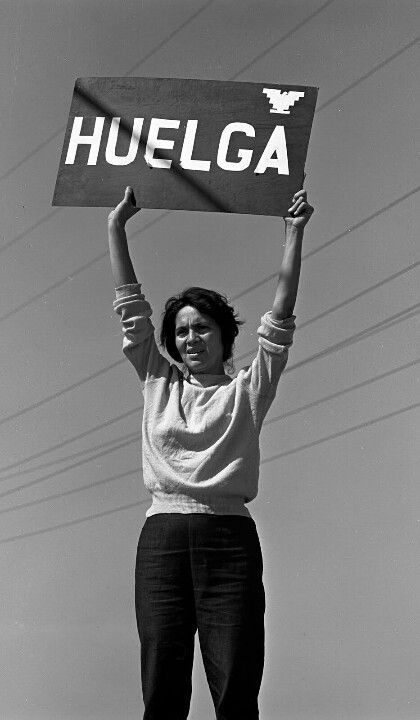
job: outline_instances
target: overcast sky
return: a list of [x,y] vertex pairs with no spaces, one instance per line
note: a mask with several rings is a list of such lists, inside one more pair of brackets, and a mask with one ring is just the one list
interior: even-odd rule
[[[267,652],[260,706],[262,720],[402,720],[420,717],[416,688],[419,672],[419,596],[418,387],[418,230],[416,213],[415,132],[418,46],[413,43],[419,18],[416,0],[176,0],[4,0],[0,3],[1,239],[1,456],[0,615],[2,720],[131,720],[141,718],[138,647],[134,613],[134,565],[137,540],[149,502],[141,478],[141,396],[134,371],[122,355],[119,318],[112,311],[114,291],[107,251],[106,208],[52,208],[51,202],[75,77],[128,75],[248,81],[319,86],[319,93],[307,161],[307,190],[316,210],[305,236],[303,269],[296,313],[299,327],[287,369],[262,433],[260,491],[250,508],[259,529],[265,561]],[[189,284],[210,286],[232,297],[245,324],[237,343],[237,368],[251,360],[260,316],[271,306],[284,238],[281,218],[174,211],[160,219],[162,210],[143,210],[132,222],[130,244],[135,267],[153,309],[156,327],[166,298]],[[190,720],[209,720],[214,715],[198,652]]]

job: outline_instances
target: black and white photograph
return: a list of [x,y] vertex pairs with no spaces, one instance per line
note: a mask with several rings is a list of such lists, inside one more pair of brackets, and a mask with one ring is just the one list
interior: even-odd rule
[[415,214],[419,197],[418,148],[419,5],[415,0],[0,0],[0,277],[0,515],[0,720],[416,720],[420,717],[419,236]]

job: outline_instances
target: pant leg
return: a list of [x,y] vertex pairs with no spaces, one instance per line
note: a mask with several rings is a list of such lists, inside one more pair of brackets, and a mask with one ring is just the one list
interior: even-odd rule
[[196,517],[196,530],[192,550],[192,568],[199,639],[205,668],[218,720],[258,720],[258,696],[262,678],[264,659],[264,625],[265,597],[262,579],[262,559],[260,545],[254,521],[250,518],[235,516],[207,516]]
[[190,566],[190,554],[188,544],[188,524],[185,517],[177,514],[161,514],[147,518],[139,539],[136,567],[136,615],[141,647],[141,667],[143,696],[145,708],[144,720],[184,720],[188,717],[191,695],[191,680],[196,626]]

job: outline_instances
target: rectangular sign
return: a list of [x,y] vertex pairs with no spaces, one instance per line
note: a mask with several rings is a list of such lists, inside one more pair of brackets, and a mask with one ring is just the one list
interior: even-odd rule
[[75,86],[52,205],[114,207],[120,200],[127,185],[133,186],[138,207],[276,215],[285,215],[294,192],[302,187],[305,162],[318,88],[304,86],[183,79],[94,77],[77,79]]

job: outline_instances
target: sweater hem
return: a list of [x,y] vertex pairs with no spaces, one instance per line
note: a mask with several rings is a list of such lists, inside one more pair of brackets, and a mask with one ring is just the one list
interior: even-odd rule
[[154,497],[151,505],[146,512],[146,518],[155,514],[166,513],[179,513],[188,514],[193,513],[219,515],[238,515],[248,517],[252,515],[242,502],[232,502],[200,503],[192,498],[183,496],[182,500],[178,495],[176,499],[169,496],[163,500]]

